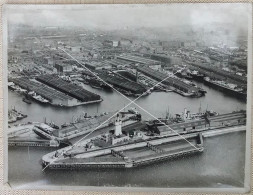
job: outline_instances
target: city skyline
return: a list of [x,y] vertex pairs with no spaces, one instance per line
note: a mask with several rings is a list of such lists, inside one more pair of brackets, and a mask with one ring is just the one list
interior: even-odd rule
[[[100,6],[92,5],[81,6],[83,9],[73,6],[67,7],[63,10],[58,9],[57,6],[51,8],[42,5],[43,9],[34,7],[36,9],[28,9],[24,7],[18,10],[14,7],[8,7],[8,23],[13,24],[28,24],[34,26],[57,26],[62,27],[66,26],[85,27],[88,29],[94,29],[109,30],[143,28],[141,27],[152,28],[163,28],[180,25],[190,25],[193,29],[205,25],[206,28],[215,24],[227,24],[231,25],[235,28],[246,30],[247,24],[249,10],[247,4],[189,4],[182,5],[178,4],[169,4],[155,5],[151,5],[98,5]],[[113,19],[111,14],[113,11]]]

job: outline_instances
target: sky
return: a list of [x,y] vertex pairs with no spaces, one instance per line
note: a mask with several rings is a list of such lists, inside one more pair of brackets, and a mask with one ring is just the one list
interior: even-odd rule
[[224,23],[232,25],[235,28],[247,29],[247,20],[251,10],[249,4],[233,4],[225,3],[223,4],[164,4],[156,5],[152,4],[146,5],[82,5],[73,6],[67,5],[56,7],[58,6],[39,5],[41,6],[33,6],[11,5],[6,8],[7,20],[9,24],[24,24],[36,26],[68,26],[83,27],[89,29],[98,28],[104,30],[112,30],[117,29],[132,28],[132,29],[144,27],[149,28],[169,28],[175,25],[189,25],[193,27],[206,26],[219,23],[220,24]]

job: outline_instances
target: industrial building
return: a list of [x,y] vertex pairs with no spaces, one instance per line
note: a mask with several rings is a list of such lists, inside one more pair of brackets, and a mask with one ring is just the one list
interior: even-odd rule
[[72,66],[69,61],[57,61],[54,66],[57,70],[57,72],[62,73],[71,72],[73,70]]
[[230,113],[214,116],[204,119],[196,120],[192,121],[188,121],[181,123],[176,123],[168,126],[171,128],[169,128],[166,126],[158,126],[159,134],[162,135],[166,135],[170,133],[179,132],[194,131],[192,130],[202,129],[207,127],[218,128],[218,127],[231,126],[243,124],[247,123],[246,122],[246,112],[244,111],[240,111],[238,112]]
[[89,62],[85,63],[85,66],[90,69],[93,70],[98,70],[107,69],[111,69],[112,67],[112,65],[106,62],[101,61],[103,62],[93,61],[91,62]]
[[138,56],[124,54],[116,57],[118,58],[116,59],[121,59],[127,61],[135,63],[135,64],[139,63],[140,64],[155,65],[160,64],[160,62],[158,61],[147,58],[142,57]]
[[129,66],[133,63],[132,62],[124,61],[126,60],[116,59],[113,59],[105,61],[110,64],[111,64],[112,67],[115,68],[119,69],[122,68]]
[[[144,66],[136,66],[136,70],[158,81],[160,81],[164,80],[165,81],[161,82],[166,85],[170,86],[174,88],[181,94],[185,96],[191,96],[195,95],[199,93],[199,89],[198,88],[191,85],[187,84],[180,80],[176,78],[168,77],[168,75],[158,71],[154,70],[151,68]],[[165,80],[163,79],[167,79]]]
[[122,89],[128,92],[130,92],[134,94],[141,94],[145,92],[146,92],[146,88],[142,85],[136,82],[130,80],[118,75],[119,74],[108,73],[104,72],[100,72],[99,74],[100,78],[107,82],[115,87]]
[[77,99],[69,96],[61,92],[51,88],[43,84],[30,80],[28,78],[20,77],[22,78],[12,79],[13,80],[11,81],[22,88],[32,92],[32,91],[38,95],[39,95],[48,100],[51,104],[55,105],[68,106],[75,106],[77,103]]
[[[73,135],[81,132],[85,133],[88,133],[89,132],[103,123],[104,123],[102,127],[101,125],[101,128],[107,126],[110,122],[110,120],[107,120],[114,114],[112,113],[108,113],[108,114],[94,118],[88,119],[84,119],[76,123],[64,128],[56,130],[53,133],[54,135],[61,138],[71,136],[75,136]],[[105,122],[106,121],[108,122]]]
[[88,91],[79,86],[73,84],[63,80],[56,75],[42,75],[36,78],[36,79],[41,82],[55,89],[67,94],[72,97],[78,99],[79,101],[88,103],[89,102],[94,102],[101,101],[101,97],[98,95],[94,93]]

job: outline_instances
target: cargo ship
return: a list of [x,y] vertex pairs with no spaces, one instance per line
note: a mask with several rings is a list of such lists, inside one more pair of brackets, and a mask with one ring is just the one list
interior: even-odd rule
[[207,117],[218,116],[218,113],[212,110],[201,111],[201,107],[200,110],[200,111],[196,113],[192,113],[185,108],[184,111],[184,112],[176,114],[176,119],[180,119],[179,122],[180,120],[185,121],[198,120],[203,119]]
[[39,124],[41,125],[35,125],[32,130],[33,130],[33,132],[37,134],[39,136],[45,139],[51,140],[52,138],[52,134],[54,130],[53,128],[48,125],[44,124]]
[[204,95],[208,92],[207,91],[201,87],[197,86],[194,82],[187,80],[183,79],[185,80],[182,80],[183,82],[197,88],[199,90],[199,94]]
[[190,80],[194,79],[193,78],[192,76],[189,72],[183,71],[179,71],[175,72],[175,75],[179,77],[180,78],[184,78]]
[[241,100],[246,101],[247,97],[247,91],[235,84],[224,82],[226,81],[214,80],[209,77],[204,77],[204,84],[205,84],[212,87],[229,95],[236,97]]
[[45,129],[50,128],[46,124],[38,122],[27,122],[29,123],[14,125],[9,129],[8,134],[8,145],[11,146],[18,146],[22,147],[22,146],[43,147],[59,147],[60,143],[61,142],[57,140],[57,138],[46,133]]
[[30,96],[31,98],[40,103],[44,103],[43,104],[49,103],[49,101],[41,96],[41,95],[36,94],[34,91],[31,91],[27,93],[26,97]]

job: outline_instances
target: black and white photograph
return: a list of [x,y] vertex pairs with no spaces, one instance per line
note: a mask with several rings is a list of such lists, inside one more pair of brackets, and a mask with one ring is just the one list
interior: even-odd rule
[[4,120],[6,144],[6,161],[5,172],[8,184],[15,189],[115,189],[122,190],[149,189],[182,191],[188,189],[199,191],[224,191],[247,192],[250,188],[250,129],[252,45],[252,6],[247,3],[225,3],[175,4],[131,4],[55,5],[5,5],[4,10],[4,65]]

